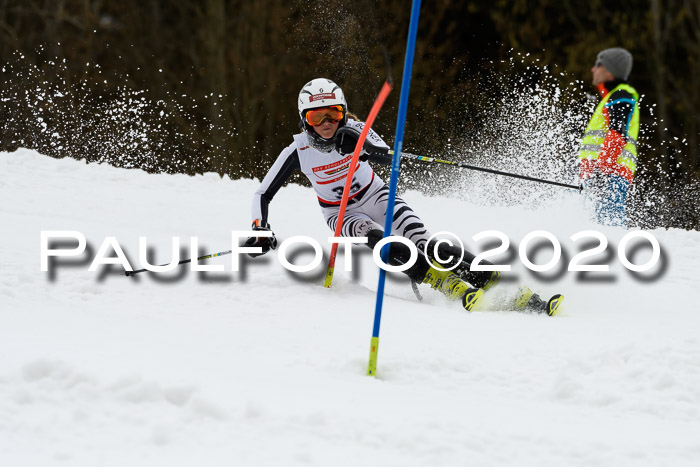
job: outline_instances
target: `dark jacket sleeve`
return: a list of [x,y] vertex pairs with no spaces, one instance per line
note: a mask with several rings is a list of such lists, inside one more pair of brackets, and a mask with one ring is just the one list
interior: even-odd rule
[[268,206],[277,192],[293,173],[295,170],[300,169],[300,163],[295,143],[293,143],[281,152],[277,159],[264,178],[259,189],[254,193],[251,212],[253,220],[260,219],[263,225],[268,224]]

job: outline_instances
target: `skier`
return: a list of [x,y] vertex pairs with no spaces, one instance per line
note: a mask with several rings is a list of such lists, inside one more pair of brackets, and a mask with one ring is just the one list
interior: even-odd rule
[[598,220],[601,224],[622,226],[626,226],[626,197],[628,188],[633,179],[637,164],[637,141],[639,130],[639,96],[636,90],[627,83],[633,61],[631,53],[622,48],[610,48],[600,52],[592,69],[592,83],[598,90],[602,97],[584,133],[578,157],[580,179],[584,182],[588,192],[592,193]]
[[[341,88],[330,79],[318,78],[305,84],[298,95],[298,105],[301,133],[294,135],[294,141],[282,151],[264,178],[252,201],[253,231],[272,231],[268,219],[268,206],[279,189],[295,170],[301,170],[314,187],[325,221],[333,232],[336,228],[343,191],[354,148],[364,123],[348,112],[347,103]],[[451,272],[443,269],[455,264],[436,263],[434,258],[425,257],[423,251],[430,236],[422,221],[404,200],[397,197],[393,214],[392,233],[408,238],[417,246],[418,260],[404,272],[414,283],[425,283],[452,299],[461,299],[462,306],[467,310],[473,309],[484,290],[494,285],[501,276],[498,272],[469,272],[469,265],[474,256],[465,251],[466,260]],[[368,161],[390,164],[389,148],[377,133],[370,131],[352,181],[342,228],[342,236],[368,237],[368,247],[373,248],[383,237],[382,227],[385,221],[389,189],[382,179],[376,175]],[[409,247],[394,241],[390,249],[389,265],[403,265],[410,257]],[[250,237],[245,245],[263,248],[261,254],[249,254],[254,257],[276,248],[277,240],[273,237]],[[442,243],[439,249],[439,258],[461,257],[461,250]]]

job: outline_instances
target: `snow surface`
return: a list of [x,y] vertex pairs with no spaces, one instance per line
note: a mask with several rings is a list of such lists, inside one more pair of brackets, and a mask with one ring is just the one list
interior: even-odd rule
[[[565,466],[592,465],[700,465],[700,280],[700,232],[652,230],[662,247],[662,263],[649,273],[634,275],[620,265],[615,247],[628,231],[591,224],[577,195],[557,188],[536,206],[486,206],[466,189],[457,197],[428,197],[414,190],[402,194],[434,233],[443,230],[459,234],[472,249],[479,249],[470,237],[484,230],[502,230],[513,242],[511,278],[498,287],[509,294],[522,282],[545,295],[564,292],[567,306],[560,316],[548,317],[506,311],[467,313],[423,285],[424,302],[417,302],[404,279],[389,280],[382,321],[377,378],[365,376],[374,311],[377,272],[368,250],[356,249],[355,274],[337,268],[332,290],[321,287],[325,261],[314,273],[286,272],[274,254],[242,263],[242,273],[231,272],[230,255],[206,262],[225,266],[224,273],[197,273],[184,266],[173,272],[125,278],[116,266],[89,272],[91,254],[72,260],[60,258],[51,273],[40,272],[40,231],[77,230],[85,234],[93,256],[107,235],[115,236],[134,266],[138,269],[138,236],[147,236],[157,263],[170,261],[172,236],[199,238],[203,253],[230,250],[232,230],[248,229],[251,196],[259,182],[206,176],[160,175],[44,156],[28,150],[0,155],[0,466],[308,465],[337,466],[514,465]],[[535,277],[517,258],[517,244],[530,231],[543,229],[554,233],[563,245],[563,265],[581,248],[568,238],[578,231],[595,229],[611,241],[607,253],[591,260],[611,264],[611,272],[581,275],[563,271]],[[303,234],[319,240],[328,254],[328,234],[311,189],[290,185],[282,189],[271,205],[271,222],[280,239]],[[631,257],[638,265],[650,257],[650,249],[641,247]],[[312,256],[305,248],[293,260],[304,265]],[[545,247],[534,262],[545,263],[551,254]]]

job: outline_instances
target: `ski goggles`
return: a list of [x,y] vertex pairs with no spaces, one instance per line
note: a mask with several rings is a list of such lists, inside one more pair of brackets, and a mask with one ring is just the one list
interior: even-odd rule
[[320,126],[324,121],[329,120],[334,123],[338,122],[344,118],[344,114],[343,107],[339,105],[332,105],[334,106],[323,107],[309,110],[306,114],[306,120],[309,125],[314,126]]

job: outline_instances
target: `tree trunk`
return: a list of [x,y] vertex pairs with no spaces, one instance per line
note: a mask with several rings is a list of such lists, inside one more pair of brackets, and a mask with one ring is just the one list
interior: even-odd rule
[[[658,140],[663,142],[667,140],[667,134],[666,129],[671,125],[670,116],[667,105],[667,91],[665,58],[667,38],[667,33],[662,23],[663,21],[661,8],[659,4],[659,0],[651,0],[651,7],[653,38],[653,46],[651,50],[651,59],[653,66],[653,72],[652,76],[657,102],[657,115],[658,122],[656,128]],[[663,173],[670,175],[671,170],[667,145],[657,147],[658,162]]]
[[228,114],[223,107],[223,99],[218,96],[225,96],[227,92],[226,74],[227,70],[225,55],[226,43],[225,39],[226,25],[226,7],[225,0],[206,0],[205,7],[204,22],[200,25],[203,29],[203,42],[205,53],[205,78],[208,83],[207,114],[212,126],[210,145],[212,149],[211,159],[213,163],[213,169],[220,173],[224,173],[230,164],[236,162],[226,160],[226,155],[224,151],[225,135],[224,131],[230,127],[230,121],[226,118]]

